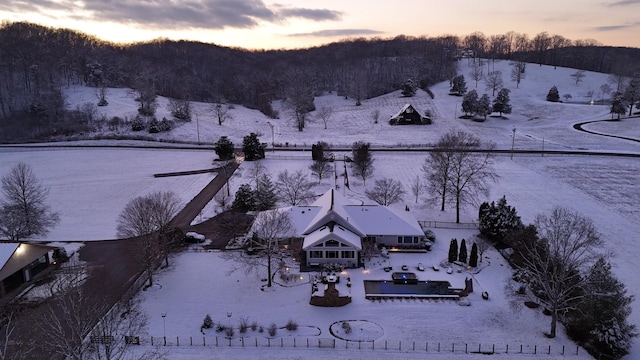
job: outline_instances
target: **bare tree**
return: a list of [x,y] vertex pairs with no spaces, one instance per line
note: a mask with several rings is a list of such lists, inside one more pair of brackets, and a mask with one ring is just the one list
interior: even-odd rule
[[158,238],[154,233],[157,229],[155,221],[152,212],[154,205],[149,196],[140,196],[131,200],[125,207],[119,216],[117,223],[117,234],[118,238],[131,238],[132,241],[138,241],[139,247],[139,255],[143,263],[148,279],[148,286],[153,286],[153,274],[156,270],[158,257],[160,253]]
[[324,129],[327,129],[327,126],[330,121],[333,114],[333,108],[329,107],[322,107],[318,110],[317,115],[317,117],[322,121],[324,125]]
[[52,353],[68,359],[81,360],[89,358],[90,350],[90,343],[86,339],[102,315],[106,313],[109,307],[103,296],[97,294],[84,291],[81,285],[85,275],[81,268],[74,268],[79,271],[67,272],[60,280],[58,291],[54,297],[46,306],[44,310],[35,321],[35,326],[39,331],[42,344]]
[[380,114],[380,112],[378,108],[371,113],[371,115],[373,119],[374,124],[377,124],[379,120]]
[[106,98],[107,96],[107,90],[106,85],[103,84],[105,83],[101,83],[95,90],[95,94],[98,99],[97,107],[98,106],[104,106],[108,105],[108,102]]
[[157,359],[162,357],[155,349],[149,352],[132,354],[128,351],[131,344],[135,342],[135,337],[143,336],[147,323],[147,316],[141,309],[137,301],[122,299],[113,306],[108,296],[108,289],[101,293],[95,293],[89,292],[81,285],[86,275],[86,268],[78,267],[67,271],[61,278],[56,293],[51,301],[47,304],[39,317],[34,320],[36,327],[39,331],[40,340],[49,352],[62,356],[68,359],[100,359],[111,360],[136,359]]
[[582,273],[598,259],[597,250],[601,247],[602,242],[591,219],[569,209],[561,207],[555,207],[549,215],[539,214],[534,221],[540,237],[536,240],[523,244],[523,263],[521,267],[532,290],[531,294],[547,309],[551,312],[550,337],[555,337],[557,323],[560,314],[572,309],[576,302],[584,295],[580,290],[586,280]]
[[19,334],[16,330],[18,323],[18,313],[17,306],[10,304],[5,304],[0,312],[0,360],[18,360],[27,359],[32,352],[34,347],[31,343],[33,338],[24,334]]
[[475,86],[477,89],[478,82],[484,77],[482,64],[480,63],[480,59],[477,60],[479,61],[475,61],[475,59],[472,59],[472,63],[470,72],[469,74],[471,79],[475,81]]
[[281,201],[293,206],[308,203],[314,196],[313,192],[310,191],[314,184],[307,179],[307,175],[303,174],[302,170],[298,170],[290,175],[286,169],[278,173],[275,188]]
[[486,240],[482,238],[476,236],[474,243],[476,244],[478,251],[479,259],[481,263],[482,261],[484,252],[490,248],[490,243]]
[[375,185],[373,189],[365,191],[366,196],[371,200],[381,205],[386,206],[396,203],[402,200],[402,198],[405,193],[405,191],[402,185],[399,181],[388,178],[383,178],[375,181]]
[[236,262],[236,265],[229,272],[233,272],[239,269],[244,269],[246,273],[254,272],[261,272],[266,266],[267,276],[267,286],[271,288],[272,284],[274,262],[279,260],[281,262],[288,257],[288,253],[281,247],[280,243],[289,240],[294,234],[295,229],[287,212],[276,209],[262,212],[257,216],[251,229],[252,235],[250,247],[254,250],[250,254],[242,251],[227,252],[223,253],[223,258]]
[[309,112],[315,110],[313,91],[310,78],[308,75],[301,72],[297,72],[290,75],[289,81],[289,87],[287,93],[287,98],[283,105],[291,112],[298,131],[303,131],[309,116]]
[[222,125],[225,121],[230,120],[233,118],[231,112],[230,114],[231,107],[228,105],[224,105],[219,103],[211,106],[212,110],[214,114],[215,115],[219,125]]
[[252,167],[248,170],[248,175],[250,179],[253,183],[254,184],[254,188],[257,186],[258,182],[261,177],[265,172],[265,167],[259,162],[254,162]]
[[411,184],[411,189],[412,193],[415,197],[415,203],[417,204],[419,200],[420,195],[422,195],[425,191],[427,187],[426,186],[419,175],[416,175]]
[[89,350],[91,359],[102,360],[117,360],[132,359],[147,360],[164,358],[164,356],[156,349],[142,353],[137,352],[134,354],[130,351],[132,346],[140,341],[140,337],[146,334],[146,328],[148,321],[148,316],[141,308],[138,300],[131,300],[129,301],[121,301],[116,304],[101,318],[96,326],[92,330],[90,334]]
[[495,171],[492,166],[494,154],[490,151],[495,147],[490,143],[485,145],[484,152],[478,153],[473,152],[481,149],[483,145],[478,137],[463,131],[457,131],[453,139],[455,140],[451,157],[449,184],[448,189],[455,202],[456,216],[456,223],[460,223],[460,210],[464,205],[477,203],[479,195],[488,195],[488,181],[495,181],[496,177]]
[[584,70],[579,70],[569,75],[574,78],[576,82],[576,85],[583,81],[583,80],[586,75]]
[[227,191],[221,190],[222,191],[218,191],[214,197],[214,199],[219,206],[224,210],[228,209],[231,203],[231,198],[230,194],[227,193]]
[[515,82],[516,82],[516,87],[519,87],[520,82],[525,78],[525,74],[526,64],[524,61],[514,61],[514,62],[510,64],[512,65],[511,72],[511,80]]
[[435,145],[433,150],[425,160],[422,169],[428,181],[429,190],[436,195],[433,200],[440,199],[440,210],[444,211],[448,199],[447,196],[449,193],[449,182],[455,137],[455,132],[450,131],[441,137]]
[[191,121],[192,117],[192,111],[191,104],[188,100],[180,99],[169,99],[167,106],[167,108],[175,118],[184,121]]
[[485,79],[486,87],[487,90],[492,90],[492,96],[495,96],[495,92],[503,87],[502,71],[493,71],[488,73]]
[[334,170],[330,163],[325,159],[321,159],[315,160],[309,168],[312,172],[312,175],[318,178],[318,185],[322,179],[327,177],[334,173]]
[[36,235],[43,235],[60,221],[58,213],[52,211],[46,203],[49,190],[41,184],[33,172],[31,167],[24,163],[18,163],[8,174],[2,177],[1,184],[3,197],[0,201],[0,234],[12,241],[16,241]]
[[155,231],[158,231],[159,241],[159,249],[161,254],[165,260],[165,266],[169,266],[169,262],[168,258],[172,248],[176,245],[170,242],[174,239],[168,234],[169,230],[169,225],[171,221],[177,214],[182,207],[182,202],[174,192],[170,191],[163,192],[157,191],[148,195],[151,205],[150,214],[153,219]]

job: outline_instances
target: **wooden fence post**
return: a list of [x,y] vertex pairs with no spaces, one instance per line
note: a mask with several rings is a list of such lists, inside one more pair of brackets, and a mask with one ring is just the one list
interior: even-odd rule
[[190,346],[193,346],[193,343],[192,336],[190,336]]
[[509,344],[506,344],[506,352],[508,355],[509,349]]
[[537,345],[538,344],[534,345],[534,354],[537,354]]
[[179,345],[179,336],[177,336],[176,339],[177,340],[176,343],[178,347]]

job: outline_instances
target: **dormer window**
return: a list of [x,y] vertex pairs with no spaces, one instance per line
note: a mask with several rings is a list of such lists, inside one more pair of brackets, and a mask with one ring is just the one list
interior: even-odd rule
[[340,243],[338,241],[334,240],[329,240],[325,242],[325,246],[330,247],[339,247],[340,245]]

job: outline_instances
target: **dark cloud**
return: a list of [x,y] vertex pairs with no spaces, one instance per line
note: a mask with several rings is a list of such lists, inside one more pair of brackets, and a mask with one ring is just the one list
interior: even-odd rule
[[297,17],[306,19],[311,20],[319,21],[332,20],[339,20],[343,14],[341,12],[325,9],[318,9],[296,8],[282,8],[278,13],[285,18],[292,17]]
[[[11,12],[23,12],[34,11],[44,14],[53,10],[64,11],[68,12],[70,17],[86,20],[120,22],[150,28],[199,28],[212,29],[235,28],[250,28],[256,26],[260,21],[269,22],[280,22],[285,21],[289,18],[302,18],[314,21],[337,20],[342,16],[341,12],[324,9],[293,8],[281,5],[276,5],[270,8],[261,0],[85,0],[81,3],[74,0],[62,0],[58,1],[48,0],[1,0],[0,10]],[[89,19],[84,15],[87,11],[92,14]]]
[[620,0],[618,1],[612,2],[612,3],[608,5],[612,7],[617,6],[624,6],[631,5],[640,4],[640,0]]
[[594,30],[602,32],[613,31],[627,29],[631,28],[636,27],[640,24],[640,22],[633,22],[635,23],[630,23],[614,25],[599,26],[594,28]]
[[317,37],[336,37],[345,36],[368,35],[372,35],[381,34],[384,32],[374,30],[366,29],[333,29],[329,30],[324,30],[307,33],[301,33],[291,34],[287,36],[298,37],[306,36]]

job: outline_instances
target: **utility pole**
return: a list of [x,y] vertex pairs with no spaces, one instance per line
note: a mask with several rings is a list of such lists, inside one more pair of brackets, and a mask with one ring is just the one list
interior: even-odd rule
[[512,130],[513,133],[512,138],[511,155],[511,159],[513,159],[513,155],[514,149],[515,137],[516,129],[515,126]]

